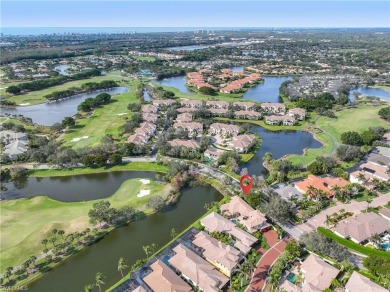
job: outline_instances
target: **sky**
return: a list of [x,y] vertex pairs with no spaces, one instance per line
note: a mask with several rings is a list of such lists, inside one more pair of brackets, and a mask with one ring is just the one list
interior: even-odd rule
[[108,1],[104,0],[96,1],[89,0],[83,1],[61,0],[41,1],[1,0],[1,27],[8,27],[390,27],[390,1],[321,1],[317,0],[307,1],[224,1],[220,0],[208,1],[130,1]]

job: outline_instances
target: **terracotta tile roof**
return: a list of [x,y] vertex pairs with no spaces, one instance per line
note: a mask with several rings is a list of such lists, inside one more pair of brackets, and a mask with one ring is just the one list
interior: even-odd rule
[[183,114],[178,114],[176,120],[176,121],[181,122],[187,122],[192,121],[192,116],[193,118],[192,114],[188,113],[181,113]]
[[184,147],[194,149],[199,149],[200,147],[200,143],[196,141],[192,140],[175,139],[171,141],[168,141],[168,144],[172,147]]
[[329,287],[331,283],[332,279],[336,278],[340,271],[326,262],[320,258],[312,254],[310,254],[308,258],[302,263],[301,268],[304,273],[304,280],[303,291],[322,291]]
[[168,106],[176,102],[174,101],[176,100],[170,99],[159,99],[161,100],[155,99],[157,100],[153,100],[153,105],[157,106],[161,106],[163,105]]
[[251,108],[255,106],[255,103],[251,102],[234,102],[233,105],[236,106],[246,109]]
[[199,134],[203,132],[203,124],[202,124],[198,122],[177,122],[175,123],[174,123],[173,127],[177,129],[178,128],[182,128],[186,129],[190,132],[197,131],[198,133]]
[[387,167],[385,166],[375,164],[371,162],[368,162],[361,165],[360,166],[360,170],[369,174],[370,175],[386,181],[389,181],[390,179],[390,175],[387,170]]
[[157,106],[150,104],[146,105],[142,107],[142,112],[147,113],[156,113],[158,110]]
[[222,133],[229,133],[238,134],[240,128],[239,127],[239,126],[227,124],[219,123],[214,123],[210,125],[209,131],[213,132]]
[[187,292],[192,291],[192,288],[183,280],[170,268],[165,264],[159,260],[155,262],[149,267],[154,271],[148,275],[142,280],[154,291],[158,291]]
[[203,226],[210,232],[216,232],[214,231],[221,232],[229,232],[235,225],[234,223],[215,212],[213,212],[208,215],[200,220],[202,226]]
[[316,189],[324,191],[327,194],[332,196],[334,193],[332,189],[336,186],[343,188],[350,184],[349,183],[349,182],[341,178],[335,177],[337,178],[329,177],[321,178],[314,175],[309,175],[308,178],[307,178],[302,181],[296,182],[295,185],[297,189],[304,193],[308,191],[310,186],[314,187]]
[[229,104],[228,102],[224,101],[207,101],[206,104],[206,106],[220,108],[228,108]]
[[219,241],[203,231],[196,234],[195,239],[191,242],[196,246],[203,249],[202,253],[205,258],[213,262],[216,262],[220,264],[229,269],[230,273],[236,267],[240,260],[240,252],[234,248]]
[[204,291],[218,291],[224,287],[228,283],[229,279],[221,273],[215,269],[212,265],[189,249],[180,244],[172,250],[176,253],[173,257],[169,259],[169,263],[183,274],[184,276],[189,278],[197,286]]
[[261,113],[254,111],[246,110],[242,110],[240,111],[235,111],[235,116],[243,116],[247,117],[245,116],[257,117],[261,117]]
[[368,292],[384,292],[388,291],[388,290],[384,288],[373,282],[368,278],[355,271],[352,274],[345,287],[347,292],[363,292],[361,291]]
[[390,230],[390,221],[375,213],[371,212],[367,213],[361,213],[355,216],[349,217],[339,222],[333,229],[336,232],[347,238],[350,237],[358,242],[362,242],[368,239],[375,234],[381,234],[386,231]]
[[299,108],[292,108],[294,109],[290,109],[288,112],[289,115],[304,116],[306,115],[306,113],[305,109]]

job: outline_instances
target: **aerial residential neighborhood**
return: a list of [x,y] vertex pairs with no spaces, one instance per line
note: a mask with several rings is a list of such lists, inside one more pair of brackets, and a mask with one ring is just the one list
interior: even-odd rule
[[1,2],[0,72],[0,291],[74,292],[133,292],[203,291],[246,292],[390,292],[390,45],[389,3],[385,1],[148,1],[6,1]]

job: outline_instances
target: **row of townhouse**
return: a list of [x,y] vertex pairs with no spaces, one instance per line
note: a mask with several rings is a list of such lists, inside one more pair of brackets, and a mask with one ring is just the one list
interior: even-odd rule
[[147,143],[151,137],[155,135],[156,129],[156,125],[152,123],[148,122],[144,122],[140,124],[140,125],[136,130],[135,128],[135,133],[127,138],[127,143],[132,143],[138,145],[143,145]]

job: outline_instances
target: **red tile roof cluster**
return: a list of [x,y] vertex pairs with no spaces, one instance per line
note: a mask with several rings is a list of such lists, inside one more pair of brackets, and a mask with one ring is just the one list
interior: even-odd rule
[[295,185],[297,189],[305,193],[307,193],[307,192],[311,186],[315,188],[316,189],[321,190],[329,196],[333,196],[334,195],[334,191],[333,190],[336,186],[342,188],[346,187],[350,183],[346,180],[338,177],[326,177],[322,178],[311,174],[308,178],[296,183]]

